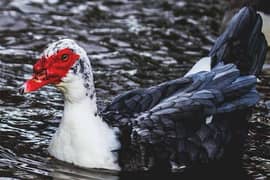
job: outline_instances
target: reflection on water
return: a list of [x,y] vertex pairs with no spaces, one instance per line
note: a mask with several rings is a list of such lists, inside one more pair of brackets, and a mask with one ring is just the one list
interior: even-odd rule
[[[46,87],[35,93],[22,96],[18,94],[16,88],[21,84],[31,75],[32,66],[39,54],[45,47],[47,43],[64,37],[72,38],[76,40],[86,49],[94,68],[95,83],[97,88],[98,104],[101,108],[117,94],[130,89],[143,86],[144,87],[181,76],[186,72],[199,57],[206,55],[218,34],[219,24],[225,8],[224,4],[217,0],[199,0],[193,1],[183,0],[179,1],[175,0],[163,1],[152,0],[146,1],[141,0],[129,1],[124,0],[96,1],[86,2],[81,0],[77,1],[49,0],[1,0],[0,5],[0,67],[1,71],[0,82],[0,113],[1,117],[0,126],[0,177],[9,177],[25,179],[32,179],[53,177],[57,179],[117,179],[118,175],[108,172],[81,169],[55,160],[51,160],[47,152],[47,147],[52,135],[57,128],[63,107],[62,95],[52,87]],[[262,76],[259,88],[262,96],[262,100],[257,107],[250,123],[249,138],[243,158],[243,171],[250,177],[263,179],[270,175],[269,113],[270,105],[270,72],[268,68]]]
[[85,169],[76,167],[72,165],[71,165],[61,162],[57,161],[59,162],[53,162],[52,168],[54,169],[49,173],[49,176],[53,177],[53,179],[70,179],[72,176],[72,179],[80,179],[96,180],[118,180],[119,178],[117,173],[111,171],[105,170]]

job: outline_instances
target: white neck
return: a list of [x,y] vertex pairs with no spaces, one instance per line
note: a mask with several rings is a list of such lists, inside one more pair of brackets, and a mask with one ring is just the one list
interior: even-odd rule
[[58,159],[72,163],[79,166],[90,168],[100,168],[116,170],[120,170],[117,160],[117,155],[111,151],[118,149],[120,145],[118,141],[114,130],[107,125],[97,114],[97,108],[95,95],[91,98],[86,95],[86,89],[84,88],[82,79],[75,75],[69,74],[58,86],[64,93],[65,98],[64,113],[61,123],[51,142],[49,149],[50,154]]

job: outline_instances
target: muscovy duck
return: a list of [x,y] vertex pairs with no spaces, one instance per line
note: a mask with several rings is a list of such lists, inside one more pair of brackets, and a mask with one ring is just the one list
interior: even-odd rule
[[70,39],[62,39],[49,45],[33,68],[33,77],[25,82],[20,89],[21,94],[37,90],[43,86],[49,84],[55,85],[64,94],[64,113],[58,129],[54,135],[49,146],[49,153],[56,158],[82,167],[129,171],[145,171],[150,170],[173,171],[184,165],[191,165],[195,163],[205,163],[222,158],[227,153],[238,152],[246,132],[246,126],[252,106],[260,99],[255,89],[256,79],[255,75],[259,73],[265,59],[266,47],[266,42],[261,30],[262,22],[260,16],[251,8],[244,7],[232,20],[224,33],[218,38],[211,51],[208,58],[204,58],[195,65],[184,77],[169,81],[152,87],[135,89],[118,96],[100,112],[98,112],[91,64],[84,49]]
[[225,29],[226,26],[228,22],[232,17],[241,7],[249,5],[250,6],[252,6],[257,9],[259,14],[261,15],[263,22],[262,32],[263,32],[265,36],[268,43],[268,46],[270,46],[270,1],[268,0],[225,0],[229,2],[229,8],[225,13],[222,24],[222,28],[220,29]]

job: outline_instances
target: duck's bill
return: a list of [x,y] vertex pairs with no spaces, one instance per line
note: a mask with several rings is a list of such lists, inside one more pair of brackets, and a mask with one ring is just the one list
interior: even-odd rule
[[43,80],[37,79],[33,77],[33,78],[30,79],[25,82],[19,89],[19,93],[22,94],[32,92],[37,90],[46,85],[50,83],[50,81],[48,80]]

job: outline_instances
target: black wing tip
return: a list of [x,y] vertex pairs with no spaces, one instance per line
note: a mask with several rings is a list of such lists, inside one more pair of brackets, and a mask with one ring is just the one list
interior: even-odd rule
[[236,64],[242,74],[257,74],[261,71],[262,65],[265,60],[267,45],[266,39],[262,33],[262,20],[261,16],[257,13],[256,9],[250,6],[245,6],[238,11],[233,17],[228,24],[225,30],[218,38],[212,48],[209,54],[212,58],[212,67],[214,67],[220,62],[228,63],[232,63]]

